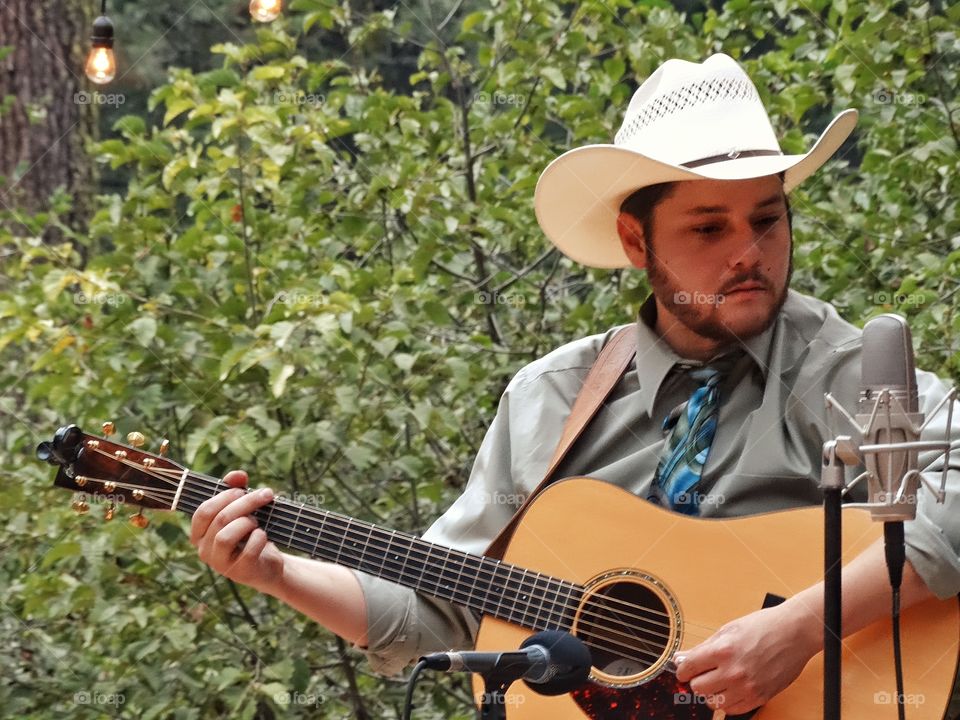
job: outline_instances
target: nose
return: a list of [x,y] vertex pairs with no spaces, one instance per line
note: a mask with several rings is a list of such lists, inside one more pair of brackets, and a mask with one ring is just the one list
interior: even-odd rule
[[749,221],[744,220],[736,225],[732,238],[731,252],[728,258],[728,264],[731,269],[738,268],[752,268],[760,262],[762,253],[761,248],[761,238]]

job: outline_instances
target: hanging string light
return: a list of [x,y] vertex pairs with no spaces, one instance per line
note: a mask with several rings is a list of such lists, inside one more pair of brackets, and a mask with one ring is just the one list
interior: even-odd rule
[[85,73],[92,82],[99,84],[109,83],[116,75],[116,60],[113,49],[113,24],[106,15],[106,0],[102,0],[101,9],[101,14],[93,23],[92,46],[85,65]]
[[272,21],[278,17],[282,9],[282,0],[250,0],[249,9],[251,16],[255,21],[264,22],[268,22]]

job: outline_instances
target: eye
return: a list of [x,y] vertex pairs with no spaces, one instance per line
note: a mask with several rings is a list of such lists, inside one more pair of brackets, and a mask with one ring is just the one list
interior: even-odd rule
[[780,219],[780,215],[772,215],[761,218],[756,221],[758,225],[762,225],[769,226],[776,224]]
[[697,234],[705,236],[714,234],[718,232],[722,229],[722,226],[715,224],[711,224],[709,225],[699,226],[692,228],[693,232]]

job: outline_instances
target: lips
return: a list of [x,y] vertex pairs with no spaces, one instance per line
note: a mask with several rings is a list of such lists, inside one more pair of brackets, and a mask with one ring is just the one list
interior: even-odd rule
[[756,282],[747,282],[735,286],[727,290],[724,294],[728,295],[736,293],[745,292],[765,291],[766,287],[764,284]]

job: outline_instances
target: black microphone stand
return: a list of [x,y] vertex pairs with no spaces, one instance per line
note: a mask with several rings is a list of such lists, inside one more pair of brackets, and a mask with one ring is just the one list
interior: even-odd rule
[[506,692],[512,683],[522,676],[523,672],[515,672],[509,669],[500,669],[480,674],[484,682],[484,691],[480,708],[478,714],[479,720],[506,720]]
[[856,464],[859,460],[851,438],[843,436],[824,443],[821,473],[821,487],[823,494],[824,520],[824,619],[823,714],[824,720],[840,720],[841,714],[842,558],[842,497],[845,486],[845,464]]
[[825,445],[821,479],[824,513],[824,615],[823,714],[824,720],[840,720],[841,691],[842,584],[841,546],[842,530],[842,498],[844,465],[836,455],[835,443],[829,442]]

